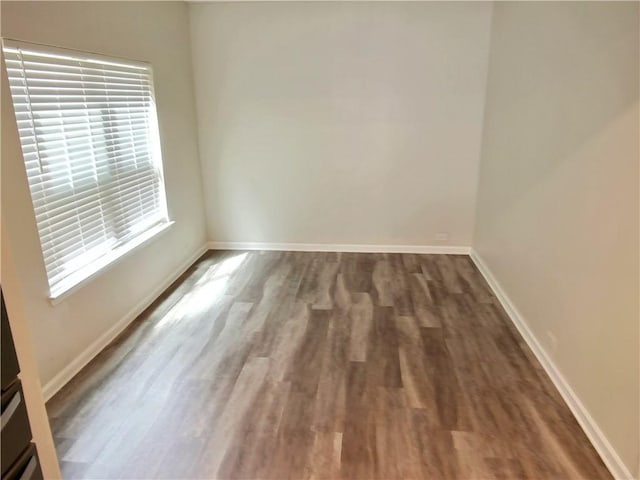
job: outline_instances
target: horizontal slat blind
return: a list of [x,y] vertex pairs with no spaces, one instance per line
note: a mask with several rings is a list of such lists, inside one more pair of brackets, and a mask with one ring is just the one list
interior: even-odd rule
[[27,175],[47,273],[52,293],[67,278],[119,248],[160,223],[168,221],[161,163],[151,68],[148,64],[118,60],[84,53],[10,41],[2,41],[5,60]]

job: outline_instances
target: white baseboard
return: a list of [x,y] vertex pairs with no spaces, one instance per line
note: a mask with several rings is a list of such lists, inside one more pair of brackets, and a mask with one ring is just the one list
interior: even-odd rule
[[111,328],[92,343],[77,357],[61,371],[48,382],[43,387],[42,391],[45,402],[49,400],[98,354],[111,342],[139,315],[149,306],[178,278],[201,256],[207,251],[207,246],[205,245],[200,248],[176,269],[173,274],[166,278],[144,298],[120,319]]
[[468,255],[471,249],[467,246],[421,245],[373,245],[351,244],[318,244],[296,243],[273,243],[251,242],[209,242],[207,247],[211,250],[250,250],[283,251],[326,252],[371,253],[403,253],[426,254],[459,254]]
[[514,324],[552,381],[588,438],[615,479],[623,480],[632,479],[632,475],[584,405],[529,327],[525,319],[511,300],[486,264],[475,250],[471,248],[470,257],[480,271]]

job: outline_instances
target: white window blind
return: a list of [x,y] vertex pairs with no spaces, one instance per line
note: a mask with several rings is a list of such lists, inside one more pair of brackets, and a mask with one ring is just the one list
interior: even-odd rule
[[4,40],[3,49],[27,175],[47,274],[52,296],[68,288],[111,261],[139,241],[140,237],[163,223],[168,223],[151,67],[147,64],[126,61],[61,49]]

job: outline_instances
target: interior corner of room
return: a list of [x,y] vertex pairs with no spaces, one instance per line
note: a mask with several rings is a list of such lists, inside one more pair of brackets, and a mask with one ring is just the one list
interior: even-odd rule
[[[52,261],[47,259],[15,110],[3,55],[1,105],[2,287],[19,362],[26,407],[45,478],[59,478],[58,458],[66,470],[113,478],[123,475],[88,460],[99,457],[97,442],[83,450],[55,431],[62,420],[47,421],[45,402],[66,396],[75,400],[108,380],[110,371],[91,369],[97,356],[130,371],[135,342],[152,331],[159,350],[166,331],[187,332],[190,319],[212,312],[210,335],[224,335],[229,352],[201,354],[209,361],[235,365],[239,354],[251,359],[235,375],[236,387],[227,396],[248,413],[254,386],[269,368],[284,368],[286,357],[310,365],[307,378],[290,366],[273,381],[287,383],[286,406],[298,414],[282,421],[274,437],[286,443],[299,434],[310,470],[329,478],[409,478],[412,454],[422,469],[416,478],[497,478],[500,472],[527,478],[536,466],[550,478],[587,478],[586,468],[600,461],[613,478],[630,479],[640,476],[640,2],[342,2],[146,1],[118,2],[2,1],[0,18],[3,39],[146,64],[161,153],[161,182],[166,201],[158,231],[86,274],[52,303]],[[336,335],[336,313],[353,323],[346,344],[334,345],[333,354],[349,353],[342,393],[345,404],[366,399],[368,381],[385,383],[376,408],[407,409],[407,415],[352,425],[342,417],[323,424],[328,409],[348,408],[333,398],[322,398],[311,415],[301,405],[317,369],[334,381],[314,353],[319,339]],[[475,374],[491,377],[491,362],[500,357],[519,378],[488,395],[498,399],[487,426],[471,400],[451,415],[442,403],[459,401],[446,387],[440,397],[413,376],[422,371],[412,354],[432,347],[428,372],[456,372],[459,388]],[[489,446],[491,435],[473,437],[475,430],[510,432],[510,421],[524,411],[539,443],[563,453],[528,464]],[[594,454],[584,453],[565,433],[557,433],[534,408],[542,396],[550,401],[557,423],[576,422]],[[465,327],[452,323],[455,312],[494,325],[505,315],[497,336],[480,337],[473,345],[460,338]],[[206,475],[243,478],[236,444],[224,446],[225,456],[205,466]],[[296,348],[261,330],[224,329],[233,322],[275,322],[277,311]],[[438,426],[435,443],[416,445],[383,422],[411,430]],[[427,454],[449,450],[459,456],[448,470],[430,470]],[[273,448],[279,463],[259,472],[269,479],[303,470],[283,470],[286,450],[280,442]],[[393,317],[394,361],[371,363],[371,357],[389,355],[389,344],[376,343],[388,328],[385,315]],[[199,435],[176,446],[185,457],[213,444]],[[535,399],[510,410],[509,393],[516,383]],[[407,446],[407,459],[390,466],[379,451]],[[277,305],[291,289],[295,298],[288,310],[261,310],[265,297]],[[266,390],[263,407],[276,409],[282,392]],[[456,370],[456,362],[474,355],[483,367]],[[304,421],[315,421],[311,441],[294,426]],[[204,386],[188,383],[188,395],[203,402]],[[369,441],[365,454],[348,444],[360,434]],[[220,414],[221,428],[242,430],[228,414]],[[235,334],[260,338],[235,350]],[[280,421],[282,409],[255,426]],[[509,341],[521,348],[517,354],[504,353]],[[138,475],[163,476],[158,466]],[[173,308],[181,309],[172,320],[161,317]],[[139,358],[156,353],[151,341]],[[107,444],[113,456],[119,452],[116,440]],[[186,473],[165,465],[176,479]],[[215,271],[234,281],[216,282]],[[372,413],[359,403],[354,411]],[[432,304],[418,302],[423,293]]]

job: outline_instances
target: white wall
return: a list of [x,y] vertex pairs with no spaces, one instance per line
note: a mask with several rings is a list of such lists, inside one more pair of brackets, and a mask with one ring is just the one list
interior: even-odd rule
[[[441,3],[299,2],[239,3],[190,4],[191,33],[200,147],[209,237],[214,241],[397,245],[470,245],[473,228],[490,25],[491,5],[487,3]],[[437,233],[448,232],[449,241],[437,241]]]
[[[639,440],[639,253],[639,73],[639,3],[513,3],[497,3],[495,7],[474,247],[631,473],[637,473]],[[555,346],[547,331],[558,340]]]
[[9,93],[3,67],[2,112],[2,215],[18,271],[26,315],[31,325],[42,383],[46,384],[81,356],[84,351],[163,284],[205,244],[206,238],[197,146],[187,5],[181,2],[8,2],[2,1],[2,35],[11,38],[152,62],[153,67],[169,212],[175,224],[171,230],[150,244],[141,248],[53,308],[47,299],[48,287]]

